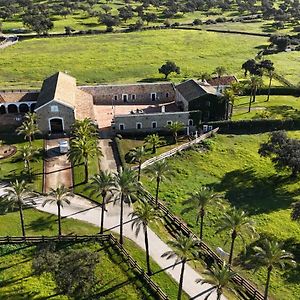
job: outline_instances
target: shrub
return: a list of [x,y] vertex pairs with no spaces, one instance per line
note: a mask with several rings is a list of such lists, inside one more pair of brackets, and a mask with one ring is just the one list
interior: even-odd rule
[[193,25],[202,25],[203,23],[200,19],[196,19],[193,21]]

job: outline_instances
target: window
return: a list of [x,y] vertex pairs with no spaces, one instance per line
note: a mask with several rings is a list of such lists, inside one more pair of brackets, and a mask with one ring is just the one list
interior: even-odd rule
[[122,122],[120,125],[119,123],[119,130],[125,130],[125,126]]
[[152,128],[157,128],[157,123],[158,122],[154,121],[152,123]]
[[166,93],[166,98],[170,97],[169,96],[169,93]]
[[115,95],[114,98],[115,101],[119,100],[118,99],[118,95]]
[[132,100],[136,100],[136,95],[134,94],[132,94],[131,97]]
[[122,94],[122,98],[123,102],[128,102],[128,95],[126,94]]
[[57,105],[51,105],[51,112],[58,112],[59,110]]
[[190,119],[188,121],[188,126],[193,126],[193,121],[194,120]]
[[142,129],[142,123],[141,122],[137,122],[136,125],[137,130],[138,129]]
[[172,125],[173,122],[170,120],[168,122],[167,120],[167,125]]
[[156,93],[151,93],[151,100],[154,101],[158,98],[156,98]]

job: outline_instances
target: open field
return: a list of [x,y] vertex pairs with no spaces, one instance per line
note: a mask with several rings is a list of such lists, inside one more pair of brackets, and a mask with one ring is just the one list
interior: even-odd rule
[[[0,160],[0,180],[9,181],[13,181],[17,180],[27,179],[32,183],[30,185],[33,190],[40,192],[42,191],[42,185],[43,163],[43,140],[34,140],[33,143],[33,147],[39,150],[39,153],[35,157],[31,164],[32,172],[32,177],[28,178],[28,175],[24,174],[24,162],[18,151],[12,156],[6,159]],[[24,146],[28,144],[22,137],[15,137],[11,138],[7,137],[4,140],[6,143],[14,145],[19,149]]]
[[[168,160],[175,171],[176,175],[169,181],[161,185],[161,197],[175,214],[185,220],[197,235],[199,231],[195,215],[191,213],[182,215],[182,201],[187,198],[188,193],[195,191],[200,185],[210,185],[217,191],[226,193],[227,205],[234,205],[247,211],[256,224],[257,230],[262,236],[272,236],[284,242],[286,249],[296,254],[296,259],[299,263],[300,224],[290,221],[290,206],[293,201],[298,200],[299,182],[291,179],[288,173],[277,173],[269,159],[260,158],[257,152],[260,143],[268,138],[266,133],[259,135],[218,135],[212,142],[212,150],[207,152],[201,152],[194,150],[187,151]],[[277,271],[272,274],[271,283],[271,292],[275,299],[295,299],[300,292],[300,280],[298,270]],[[228,252],[230,244],[224,244],[229,235],[224,234],[216,235],[215,232],[218,220],[222,212],[216,207],[209,207],[205,220],[204,239],[214,248],[220,246]],[[255,274],[251,271],[240,270],[250,279],[262,287],[265,283],[266,273],[263,269]],[[144,174],[143,182],[153,193],[155,189],[155,182],[151,182]],[[243,248],[241,241],[236,244],[235,255],[239,255]],[[300,132],[290,132],[291,136],[300,137]],[[247,239],[248,245],[251,240]]]
[[[79,84],[90,84],[116,82],[129,82],[162,80],[162,75],[158,73],[158,69],[165,60],[174,60],[181,68],[181,74],[169,77],[171,81],[179,82],[190,77],[199,78],[201,73],[205,72],[212,73],[217,66],[225,66],[228,72],[241,78],[243,74],[241,66],[244,61],[255,56],[259,48],[268,43],[267,38],[241,35],[182,30],[161,30],[155,31],[140,32],[123,34],[109,34],[97,36],[91,36],[64,38],[52,38],[34,39],[23,41],[14,46],[2,50],[0,66],[1,70],[0,79],[0,88],[40,87],[42,79],[59,70],[64,71],[77,78]],[[287,75],[287,79],[296,84],[299,80],[298,75],[300,70],[299,57],[296,52],[292,52],[266,56],[275,62],[276,72],[282,75]]]
[[270,95],[270,101],[266,102],[267,95],[258,95],[255,102],[251,106],[251,111],[252,112],[248,113],[249,100],[249,96],[239,97],[235,99],[233,115],[232,120],[252,119],[265,118],[275,119],[294,118],[300,118],[300,97]]

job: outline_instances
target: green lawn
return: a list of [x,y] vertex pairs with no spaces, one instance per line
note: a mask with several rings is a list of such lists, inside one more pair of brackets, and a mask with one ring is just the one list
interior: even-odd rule
[[[22,179],[31,181],[30,185],[33,190],[40,192],[42,191],[42,185],[43,163],[43,140],[36,140],[32,142],[34,148],[39,149],[39,153],[31,163],[32,173],[33,174],[31,178],[28,178],[28,175],[24,174],[24,163],[18,151],[12,156],[8,158],[0,160],[0,181],[3,180],[7,181],[22,180]],[[6,136],[2,139],[8,144],[16,146],[18,150],[19,149],[24,146],[28,144],[28,142],[25,142],[23,138],[19,137],[8,137]]]
[[[257,152],[260,143],[268,138],[266,134],[259,135],[218,135],[213,141],[212,151],[206,152],[201,152],[194,150],[187,151],[168,160],[176,173],[175,177],[170,181],[163,183],[161,189],[161,197],[175,214],[181,217],[197,234],[199,230],[193,213],[182,215],[182,201],[187,197],[189,192],[193,192],[201,185],[210,185],[220,192],[224,192],[226,196],[228,205],[234,205],[247,211],[256,223],[257,230],[263,236],[273,236],[285,242],[286,248],[294,253],[298,262],[300,261],[299,253],[300,233],[300,228],[299,224],[290,220],[290,206],[293,201],[300,200],[299,191],[300,185],[298,181],[291,180],[288,173],[277,173],[268,158],[260,158]],[[300,289],[300,279],[298,271],[275,271],[271,279],[271,292],[275,299],[296,299]],[[222,213],[217,207],[210,207],[205,222],[205,239],[214,249],[219,246],[228,251],[229,243],[225,244],[228,234],[215,235],[217,222]],[[244,270],[240,270],[247,277],[262,287],[265,281],[266,272],[262,270],[255,274]],[[143,183],[154,193],[155,183],[150,181],[144,174]],[[235,250],[235,255],[239,254],[243,247],[241,242],[239,241]],[[294,132],[290,135],[300,137],[300,132]]]
[[192,77],[199,77],[202,72],[212,73],[217,66],[224,65],[230,73],[242,76],[241,65],[245,60],[254,56],[257,52],[257,47],[267,44],[267,39],[262,37],[255,37],[239,35],[231,35],[205,32],[181,30],[161,30],[157,31],[138,32],[125,34],[109,34],[98,36],[92,36],[65,38],[51,38],[35,39],[23,41],[12,47],[7,48],[1,51],[0,69],[1,67],[0,82],[0,87],[17,87],[28,86],[39,87],[43,79],[58,70],[65,71],[77,78],[79,84],[111,82],[134,82],[142,80],[161,80],[163,76],[158,73],[158,69],[167,59],[174,60],[181,68],[181,74],[169,78],[177,82]]
[[292,118],[299,118],[300,116],[299,112],[300,108],[300,98],[291,96],[276,96],[270,95],[270,101],[266,102],[267,95],[260,95],[256,97],[256,102],[252,104],[251,113],[248,112],[249,100],[249,96],[238,97],[235,101],[234,105],[234,109],[233,113],[232,120],[252,119],[263,118],[277,119]]
[[[1,292],[1,299],[45,299],[49,298],[54,299],[69,299],[68,297],[57,293],[55,289],[55,283],[48,273],[39,276],[32,274],[32,258],[36,252],[35,247],[2,246],[0,261],[3,270],[0,275],[1,281],[0,294]],[[98,282],[95,288],[94,299],[155,299],[141,278],[138,277],[134,270],[130,269],[123,257],[118,254],[108,243],[98,244],[100,243],[84,243],[82,244],[76,244],[72,246],[63,245],[61,246],[64,251],[83,248],[98,253],[99,257],[99,262],[96,268],[96,274]]]

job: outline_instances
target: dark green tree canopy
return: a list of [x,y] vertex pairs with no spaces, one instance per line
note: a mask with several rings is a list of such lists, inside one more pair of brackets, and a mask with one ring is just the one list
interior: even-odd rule
[[166,63],[164,64],[158,69],[160,73],[165,75],[165,79],[167,79],[170,73],[174,72],[175,73],[180,74],[180,69],[175,63],[175,62],[170,61],[166,61]]

